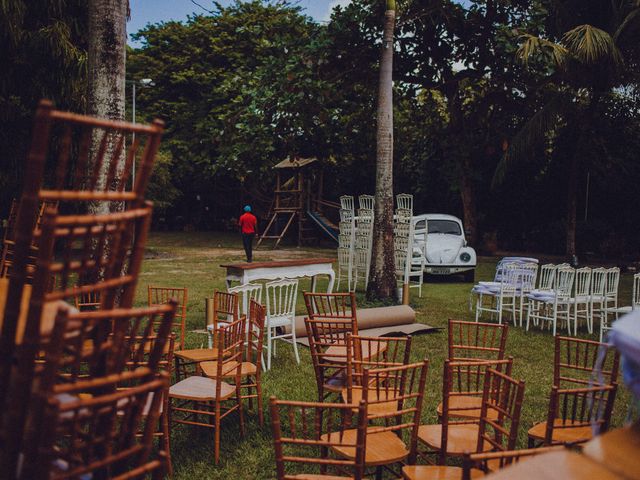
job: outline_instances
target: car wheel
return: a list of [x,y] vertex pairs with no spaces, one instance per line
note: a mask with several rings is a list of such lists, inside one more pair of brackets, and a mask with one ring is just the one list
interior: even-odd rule
[[475,269],[474,269],[464,272],[464,281],[468,283],[473,283],[475,279]]

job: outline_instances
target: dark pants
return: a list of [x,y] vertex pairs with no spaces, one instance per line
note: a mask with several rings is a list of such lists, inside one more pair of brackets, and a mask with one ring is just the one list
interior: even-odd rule
[[253,240],[255,236],[254,232],[250,234],[242,233],[242,236],[243,246],[246,254],[247,262],[251,263],[252,261],[252,256]]

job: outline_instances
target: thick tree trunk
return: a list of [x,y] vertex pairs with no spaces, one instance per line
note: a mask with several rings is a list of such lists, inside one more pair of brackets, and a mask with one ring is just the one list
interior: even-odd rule
[[[128,6],[128,0],[90,0],[89,6],[88,81],[89,88],[88,95],[88,114],[103,118],[107,118],[115,120],[124,120],[125,110],[125,63],[126,41],[126,21]],[[89,206],[93,213],[106,213],[108,206],[104,201]],[[93,142],[93,152],[97,150],[98,138],[94,135]],[[105,161],[101,178],[105,179],[108,166]],[[115,146],[111,145],[106,156],[111,159],[111,153]]]
[[388,2],[388,8],[385,14],[384,30],[379,79],[379,92],[377,122],[377,146],[375,208],[375,219],[373,235],[372,256],[372,265],[367,295],[371,299],[393,299],[397,298],[393,240],[393,96],[392,92],[393,82],[392,74],[393,64],[393,39],[395,24],[395,7],[394,2]]

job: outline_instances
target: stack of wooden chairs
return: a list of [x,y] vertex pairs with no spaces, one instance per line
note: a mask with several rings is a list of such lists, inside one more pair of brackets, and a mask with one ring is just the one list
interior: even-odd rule
[[166,406],[174,338],[171,329],[177,306],[174,301],[147,308],[132,308],[153,206],[144,198],[164,127],[158,119],[149,125],[110,121],[55,110],[50,102],[42,101],[36,112],[32,139],[26,160],[24,183],[20,200],[15,203],[3,244],[0,290],[2,301],[0,346],[0,470],[7,479],[62,478],[160,478],[171,471]]

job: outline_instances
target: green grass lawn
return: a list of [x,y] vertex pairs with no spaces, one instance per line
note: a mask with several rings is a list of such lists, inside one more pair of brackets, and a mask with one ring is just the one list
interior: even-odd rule
[[[225,289],[224,271],[219,265],[228,262],[245,261],[239,236],[208,233],[155,233],[149,238],[147,255],[138,287],[137,305],[146,305],[147,285],[188,287],[187,330],[203,329],[205,324],[205,298],[212,296],[214,289]],[[213,458],[213,431],[199,427],[175,426],[172,430],[172,453],[176,479],[269,479],[275,477],[273,449],[267,413],[265,426],[261,428],[254,413],[247,412],[245,438],[240,437],[235,416],[223,420],[221,462],[216,468]],[[545,419],[552,376],[553,354],[553,338],[549,331],[532,330],[527,332],[519,328],[510,328],[506,353],[514,357],[514,376],[526,382],[525,396],[518,447],[526,447],[526,432],[534,423]],[[301,365],[296,365],[292,348],[280,342],[271,370],[262,375],[265,409],[271,395],[283,399],[316,400],[316,384],[308,348],[300,347]],[[471,285],[453,279],[449,282],[426,283],[420,299],[412,288],[411,304],[416,311],[418,321],[436,327],[446,327],[448,318],[473,319],[469,309],[469,293]],[[446,328],[436,332],[417,336],[413,339],[412,360],[430,359],[423,416],[424,422],[435,422],[435,409],[441,398],[443,361],[447,354]],[[290,248],[285,250],[260,250],[254,255],[256,261],[314,256],[335,256],[335,250]],[[626,414],[629,397],[623,385],[617,397],[614,412],[614,425],[620,425]],[[492,280],[497,259],[483,259],[477,269],[476,280]],[[632,275],[622,275],[620,292],[621,304],[627,304],[631,296]],[[190,332],[187,337],[188,347],[206,346],[206,335]],[[300,297],[297,313],[304,313],[304,305]],[[309,280],[303,280],[300,290],[309,289]],[[365,305],[364,298],[358,295],[359,306]]]

